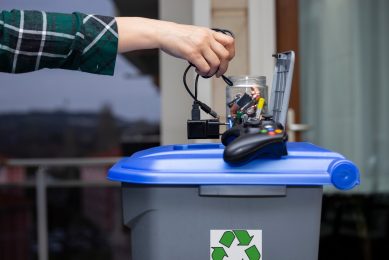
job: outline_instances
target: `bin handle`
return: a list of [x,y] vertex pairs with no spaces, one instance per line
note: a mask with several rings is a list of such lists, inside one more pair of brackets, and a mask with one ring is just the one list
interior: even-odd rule
[[223,197],[221,196],[244,197],[275,197],[286,196],[286,185],[200,185],[199,188],[199,196],[218,196]]

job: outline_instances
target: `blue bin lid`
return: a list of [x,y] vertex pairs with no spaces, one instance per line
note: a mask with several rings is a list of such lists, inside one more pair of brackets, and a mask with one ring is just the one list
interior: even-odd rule
[[161,146],[141,151],[119,161],[109,170],[108,180],[137,184],[164,185],[207,185],[211,184],[222,185],[333,185],[337,188],[343,190],[351,189],[360,183],[359,171],[355,164],[348,160],[342,155],[305,142],[287,142],[288,155],[278,159],[258,159],[241,166],[231,166],[224,162],[223,157],[224,145],[212,143],[206,144],[190,144]]

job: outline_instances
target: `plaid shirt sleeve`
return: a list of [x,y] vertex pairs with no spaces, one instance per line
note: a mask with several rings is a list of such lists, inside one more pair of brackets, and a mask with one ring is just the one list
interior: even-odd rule
[[113,75],[117,53],[118,37],[116,20],[112,17],[93,15],[88,15],[76,12],[71,14],[52,13],[48,13],[41,11],[27,11],[13,10],[0,12],[0,72],[19,73],[29,72],[45,68],[58,68],[74,70],[78,70],[91,73],[107,75]]

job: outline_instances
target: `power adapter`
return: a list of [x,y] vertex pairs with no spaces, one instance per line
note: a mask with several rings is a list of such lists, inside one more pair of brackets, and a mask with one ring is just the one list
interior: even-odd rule
[[220,137],[220,122],[218,118],[212,119],[201,119],[200,114],[200,108],[208,113],[213,113],[217,116],[218,115],[207,106],[203,103],[199,101],[194,101],[192,107],[191,116],[191,120],[187,120],[187,139],[212,139],[216,138],[216,139]]
[[220,124],[219,119],[207,119],[203,120],[187,120],[187,135],[188,139],[218,139],[220,136]]

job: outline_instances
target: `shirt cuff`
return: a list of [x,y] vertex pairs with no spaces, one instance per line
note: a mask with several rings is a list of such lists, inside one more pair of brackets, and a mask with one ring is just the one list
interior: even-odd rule
[[118,46],[118,33],[117,24],[115,18],[106,16],[96,15],[87,15],[79,13],[74,13],[79,16],[79,21],[81,24],[81,35],[84,37],[78,37],[78,39],[82,39],[82,45],[79,67],[81,71],[97,74],[106,75],[113,75],[116,61]]

